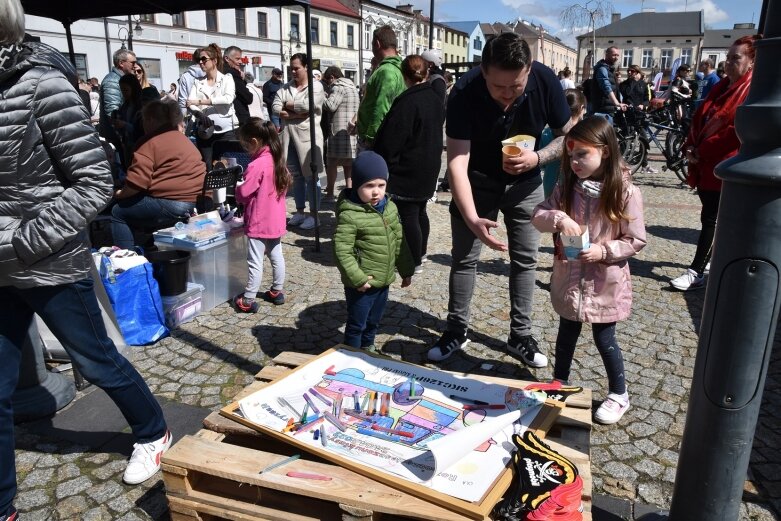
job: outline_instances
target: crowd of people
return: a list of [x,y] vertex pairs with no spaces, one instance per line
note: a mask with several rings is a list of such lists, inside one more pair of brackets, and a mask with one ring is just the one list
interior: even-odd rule
[[[436,51],[400,57],[394,30],[384,25],[371,37],[375,68],[360,97],[358,88],[336,67],[310,73],[311,57],[301,53],[291,56],[289,82],[278,68],[260,90],[243,70],[240,48],[211,44],[194,52],[193,63],[167,92],[156,91],[133,52],[122,48],[113,55],[114,66],[98,87],[96,78],[79,84],[71,63],[44,44],[24,43],[24,13],[18,0],[7,0],[0,9],[0,111],[8,116],[1,132],[7,145],[0,159],[2,241],[0,245],[0,356],[4,361],[0,375],[0,521],[14,520],[15,482],[11,396],[17,383],[22,345],[35,312],[61,341],[83,376],[105,390],[126,417],[137,440],[123,478],[130,485],[152,477],[172,439],[161,410],[144,381],[107,336],[88,271],[91,261],[83,230],[111,200],[112,233],[118,246],[133,247],[133,228],[168,225],[187,216],[212,165],[215,142],[236,140],[251,158],[235,196],[244,207],[248,270],[246,290],[232,300],[238,312],[257,312],[257,298],[284,305],[285,262],[281,239],[290,226],[312,229],[321,203],[320,173],[326,172],[325,198],[336,198],[337,167],[343,168],[345,185],[335,202],[336,228],[332,244],[347,303],[344,343],[371,351],[397,271],[405,288],[424,270],[429,232],[426,204],[434,193],[440,168],[445,124],[452,242],[446,323],[441,336],[428,350],[428,361],[442,362],[467,345],[471,303],[482,246],[509,253],[510,321],[505,350],[533,369],[546,367],[549,360],[532,334],[533,297],[541,232],[554,234],[550,299],[561,320],[554,349],[553,379],[567,383],[582,323],[589,323],[607,375],[608,393],[594,415],[603,424],[618,423],[630,405],[622,353],[616,338],[617,323],[630,315],[632,295],[628,260],[646,246],[642,197],[622,159],[610,115],[631,105],[644,110],[653,100],[639,67],[629,66],[627,81],[618,82],[615,67],[620,51],[612,46],[596,65],[589,88],[576,88],[565,72],[559,79],[551,69],[533,60],[529,45],[515,33],[503,33],[485,42],[481,64],[450,85]],[[703,88],[688,80],[689,68],[680,66],[670,87],[671,95],[700,99],[686,143],[690,183],[702,201],[702,230],[692,266],[672,286],[683,290],[703,287],[717,218],[720,184],[712,172],[718,162],[737,153],[739,143],[734,130],[735,111],[747,96],[755,56],[756,36],[741,38],[731,46],[721,80],[709,61],[702,61]],[[520,135],[536,138],[534,147],[503,155],[501,141]],[[97,120],[102,138],[116,148],[119,159],[112,166],[93,124]],[[264,257],[270,258],[273,280],[268,291],[261,288]],[[586,233],[590,241],[574,254],[563,241]],[[494,234],[500,211],[507,231],[506,243]],[[292,190],[295,213],[288,219],[285,199]],[[116,182],[111,169],[119,164],[126,173]],[[323,112],[332,115],[322,131]]]

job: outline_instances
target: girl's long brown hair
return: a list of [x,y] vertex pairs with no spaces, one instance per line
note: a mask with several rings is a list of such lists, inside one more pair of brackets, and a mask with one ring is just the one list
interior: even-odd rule
[[271,121],[264,121],[260,118],[256,117],[251,117],[239,130],[239,136],[241,140],[246,142],[253,138],[257,139],[263,146],[268,146],[273,159],[274,167],[274,181],[276,190],[279,197],[283,197],[292,183],[292,178],[287,168],[282,152],[282,145],[275,126]]
[[573,191],[577,178],[571,167],[571,158],[568,143],[573,139],[594,146],[607,148],[608,156],[602,159],[603,175],[603,185],[599,206],[609,220],[616,223],[622,220],[630,220],[634,218],[625,212],[625,200],[624,196],[625,184],[623,179],[624,163],[620,152],[616,135],[612,126],[605,118],[593,116],[576,124],[566,135],[562,155],[561,171],[563,175],[563,181],[561,199],[561,208],[566,213],[570,215]]

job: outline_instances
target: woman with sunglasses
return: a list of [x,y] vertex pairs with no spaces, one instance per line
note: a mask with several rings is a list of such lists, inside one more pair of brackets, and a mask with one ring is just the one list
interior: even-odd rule
[[204,72],[205,77],[194,82],[188,97],[188,107],[192,113],[198,117],[200,122],[196,144],[209,171],[212,165],[213,144],[218,140],[236,140],[234,129],[238,127],[238,120],[234,111],[233,102],[236,96],[234,79],[229,75],[222,74],[223,56],[219,47],[215,44],[211,44],[198,51],[200,68]]
[[141,86],[142,90],[141,97],[144,104],[149,101],[160,99],[160,93],[154,85],[150,84],[146,76],[145,70],[140,62],[135,62],[133,72]]

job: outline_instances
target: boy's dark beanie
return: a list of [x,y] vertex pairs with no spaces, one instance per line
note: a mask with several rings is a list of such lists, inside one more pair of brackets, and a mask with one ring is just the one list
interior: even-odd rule
[[356,190],[365,183],[377,179],[388,180],[388,169],[387,164],[383,158],[378,154],[372,151],[364,151],[359,154],[353,162],[352,173],[351,177],[353,189]]

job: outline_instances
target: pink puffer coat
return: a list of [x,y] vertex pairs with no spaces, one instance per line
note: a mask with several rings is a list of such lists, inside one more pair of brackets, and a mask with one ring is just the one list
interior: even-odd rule
[[590,243],[603,246],[605,259],[598,262],[584,262],[577,260],[567,260],[563,251],[563,247],[555,226],[566,214],[560,209],[561,185],[557,185],[550,197],[535,208],[531,223],[540,231],[554,233],[554,261],[551,279],[551,298],[554,309],[560,316],[570,320],[591,323],[608,323],[626,319],[631,310],[632,292],[628,259],[640,251],[646,244],[642,197],[639,189],[626,178],[624,194],[627,213],[635,218],[614,223],[599,212],[599,199],[586,196],[578,185],[575,186],[570,217],[579,224],[588,224]]

